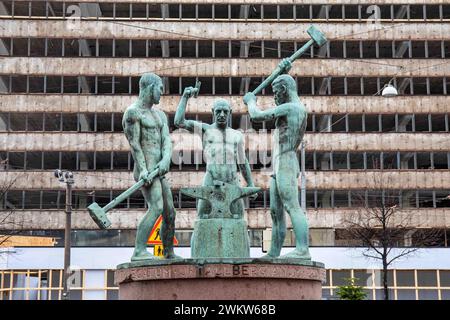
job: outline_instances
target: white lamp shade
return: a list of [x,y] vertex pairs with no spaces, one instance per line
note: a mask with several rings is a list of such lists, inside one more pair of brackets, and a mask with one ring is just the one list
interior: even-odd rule
[[382,96],[387,97],[393,97],[398,95],[398,92],[396,88],[390,84],[388,84],[382,91]]

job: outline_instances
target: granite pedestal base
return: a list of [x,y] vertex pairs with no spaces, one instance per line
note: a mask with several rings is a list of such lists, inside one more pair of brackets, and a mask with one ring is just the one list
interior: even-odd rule
[[322,298],[322,283],[325,279],[325,272],[324,265],[320,263],[297,259],[281,259],[261,260],[248,258],[250,259],[210,259],[206,260],[196,259],[164,260],[151,260],[128,263],[119,265],[115,274],[115,281],[119,288],[119,300],[257,300],[317,300]]

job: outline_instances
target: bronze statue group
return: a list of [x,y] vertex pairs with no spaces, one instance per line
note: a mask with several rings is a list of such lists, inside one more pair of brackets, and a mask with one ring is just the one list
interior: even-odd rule
[[[300,170],[297,152],[306,128],[307,112],[298,95],[296,81],[287,73],[291,67],[291,62],[285,58],[278,66],[279,73],[271,83],[274,94],[275,106],[264,110],[258,108],[256,95],[250,91],[243,98],[243,102],[247,107],[251,121],[258,122],[274,120],[275,124],[273,139],[273,173],[270,180],[270,212],[272,220],[272,237],[270,250],[262,259],[279,258],[287,231],[285,213],[290,217],[295,235],[296,245],[295,249],[280,258],[294,258],[310,260],[308,227],[307,218],[299,203],[298,187]],[[163,83],[160,77],[152,73],[146,73],[139,80],[139,98],[125,110],[122,122],[125,134],[129,142],[134,162],[133,174],[136,181],[142,180],[146,182],[141,190],[149,208],[138,224],[132,261],[158,259],[146,250],[146,244],[152,227],[161,213],[163,217],[161,232],[165,259],[181,258],[174,254],[173,247],[176,214],[170,186],[164,175],[169,171],[172,151],[168,120],[163,108],[157,108],[163,89]],[[189,98],[198,95],[199,87],[189,87],[184,90],[175,115],[175,126],[193,132],[201,133],[206,170],[202,186],[211,186],[215,180],[239,186],[239,171],[250,188],[255,186],[252,177],[249,164],[245,154],[243,133],[228,126],[232,111],[229,101],[222,99],[217,99],[212,107],[213,123],[208,124],[184,118]],[[199,200],[197,206],[198,219],[207,219],[212,207],[207,201]],[[233,215],[242,217],[244,212],[243,200],[239,199],[232,204],[230,210]]]

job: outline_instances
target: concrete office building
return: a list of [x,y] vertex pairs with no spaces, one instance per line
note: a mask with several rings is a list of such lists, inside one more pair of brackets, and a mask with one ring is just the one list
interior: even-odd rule
[[[196,202],[179,194],[180,187],[200,185],[205,168],[198,139],[175,130],[173,116],[184,87],[194,85],[196,78],[202,82],[200,97],[190,100],[187,110],[191,118],[211,123],[212,101],[219,96],[231,101],[233,112],[231,127],[246,131],[248,155],[252,164],[255,183],[265,188],[257,199],[246,203],[253,255],[262,255],[263,231],[271,226],[269,209],[270,137],[274,123],[251,124],[245,114],[242,98],[244,93],[255,88],[276,66],[280,59],[288,56],[310,39],[305,31],[312,22],[331,40],[320,49],[313,48],[293,64],[290,74],[297,79],[300,95],[309,112],[306,140],[306,202],[313,258],[327,262],[328,280],[324,287],[324,298],[333,297],[337,285],[350,276],[360,277],[371,299],[380,299],[380,264],[356,259],[351,251],[362,243],[346,234],[343,216],[354,211],[361,193],[367,202],[387,195],[367,193],[378,176],[390,178],[390,195],[402,214],[411,216],[414,227],[398,246],[414,246],[415,233],[439,230],[438,248],[420,249],[423,255],[394,266],[390,275],[393,299],[450,299],[449,229],[450,223],[450,97],[450,5],[442,0],[336,0],[328,1],[244,0],[188,0],[166,1],[87,0],[83,1],[0,1],[0,182],[15,182],[2,198],[0,213],[14,212],[0,228],[3,235],[20,228],[20,235],[56,238],[56,247],[6,249],[17,253],[0,255],[1,299],[58,299],[61,295],[61,276],[65,218],[65,186],[52,176],[54,169],[72,170],[75,178],[73,198],[72,242],[75,254],[72,263],[82,268],[80,282],[73,296],[80,298],[116,298],[117,290],[112,281],[113,264],[129,258],[138,219],[144,212],[144,200],[138,192],[111,214],[112,229],[99,231],[84,208],[93,201],[104,205],[132,184],[132,158],[121,126],[122,112],[137,96],[139,75],[152,71],[164,78],[165,92],[159,107],[168,113],[174,144],[173,164],[168,175],[173,188],[177,217],[178,252],[188,257]],[[390,98],[381,97],[381,90],[389,82],[397,88],[399,96]],[[272,91],[268,87],[259,98],[260,105],[273,105]],[[91,263],[102,249],[115,259]],[[288,233],[285,246],[293,246],[293,233]],[[48,265],[34,257],[48,256]]]

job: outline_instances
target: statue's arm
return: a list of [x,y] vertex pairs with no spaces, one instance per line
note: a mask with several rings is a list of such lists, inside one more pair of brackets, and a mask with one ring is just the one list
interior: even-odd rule
[[201,132],[204,128],[204,124],[198,121],[190,120],[185,119],[186,108],[188,100],[194,93],[193,90],[196,88],[191,87],[187,87],[184,91],[180,101],[177,108],[174,119],[174,125],[178,128],[183,128],[188,130],[192,132],[196,131]]
[[160,111],[160,115],[162,122],[161,136],[162,146],[162,158],[158,165],[158,166],[160,170],[159,174],[162,176],[163,175],[169,171],[171,158],[172,154],[172,143],[169,130],[167,117],[164,112]]
[[286,116],[289,111],[289,107],[287,104],[274,107],[264,110],[259,109],[256,103],[256,97],[253,93],[249,92],[244,97],[244,103],[247,105],[249,114],[252,121],[260,122],[264,121],[273,120],[279,117]]
[[237,157],[236,161],[237,161],[240,171],[242,174],[247,184],[247,186],[251,187],[255,186],[252,179],[250,166],[247,158],[245,154],[245,148],[244,139],[243,135],[241,135],[240,140],[237,147]]
[[139,116],[136,110],[131,108],[125,111],[123,118],[122,123],[125,135],[130,145],[133,158],[138,169],[142,176],[147,170],[144,154],[140,144],[140,127]]

